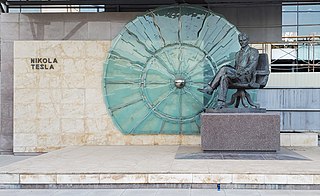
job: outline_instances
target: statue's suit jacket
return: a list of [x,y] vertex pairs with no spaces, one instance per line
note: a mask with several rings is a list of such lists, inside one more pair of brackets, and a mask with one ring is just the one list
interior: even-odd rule
[[236,54],[235,68],[240,71],[241,75],[239,78],[241,81],[242,82],[247,83],[252,81],[253,74],[256,69],[257,63],[258,65],[259,54],[257,49],[247,46],[246,48],[239,50]]

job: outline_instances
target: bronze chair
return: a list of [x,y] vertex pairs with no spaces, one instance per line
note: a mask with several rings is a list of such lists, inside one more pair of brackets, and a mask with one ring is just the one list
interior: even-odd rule
[[231,89],[237,89],[237,92],[232,95],[231,100],[227,105],[233,105],[235,102],[235,108],[238,108],[241,99],[241,101],[242,105],[246,108],[249,106],[245,104],[244,99],[245,97],[246,99],[248,104],[256,108],[260,108],[260,104],[255,104],[252,100],[249,93],[246,92],[246,89],[260,89],[265,87],[267,83],[269,76],[270,73],[269,68],[268,55],[266,54],[259,54],[259,58],[256,70],[253,74],[254,74],[252,81],[249,82],[251,83],[243,84],[234,84],[228,88]]

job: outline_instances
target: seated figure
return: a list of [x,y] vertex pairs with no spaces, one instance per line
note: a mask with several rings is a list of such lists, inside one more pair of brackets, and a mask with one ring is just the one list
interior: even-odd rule
[[215,76],[209,83],[207,87],[198,90],[201,92],[206,93],[211,95],[215,89],[219,88],[218,102],[217,109],[221,109],[221,108],[225,107],[226,98],[228,89],[233,86],[240,86],[243,84],[249,84],[255,82],[255,72],[257,64],[258,64],[259,56],[258,50],[249,46],[249,37],[245,33],[241,33],[238,37],[239,42],[242,48],[236,53],[235,67],[228,65],[222,67]]

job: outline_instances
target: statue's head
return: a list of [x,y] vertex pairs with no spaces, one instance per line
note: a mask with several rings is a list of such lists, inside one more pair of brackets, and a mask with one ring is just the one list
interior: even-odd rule
[[239,43],[243,49],[245,47],[249,44],[249,36],[248,35],[244,33],[240,33],[238,36]]

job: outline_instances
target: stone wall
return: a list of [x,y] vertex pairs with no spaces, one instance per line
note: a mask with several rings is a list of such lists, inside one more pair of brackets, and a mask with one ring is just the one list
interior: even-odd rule
[[[104,103],[102,87],[103,66],[106,59],[108,50],[110,46],[110,41],[15,41],[14,47],[14,152],[45,152],[66,146],[75,145],[174,145],[178,144],[187,145],[200,143],[198,136],[178,135],[123,135],[114,125]],[[31,63],[32,58],[41,57],[50,58],[51,63],[47,63],[46,69],[38,69]],[[53,62],[55,57],[57,62]]]

